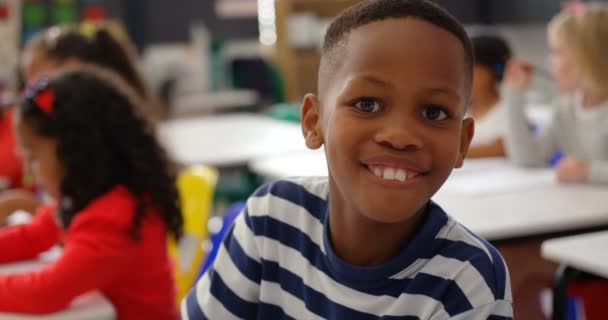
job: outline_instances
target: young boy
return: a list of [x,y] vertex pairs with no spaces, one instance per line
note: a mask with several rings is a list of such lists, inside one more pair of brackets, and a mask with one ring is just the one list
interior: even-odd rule
[[309,178],[271,183],[259,189],[249,200],[246,208],[228,234],[211,271],[206,273],[181,306],[183,319],[512,319],[512,309],[508,273],[501,257],[493,247],[458,224],[430,199],[445,181],[453,168],[461,166],[473,133],[473,120],[463,119],[470,94],[473,58],[470,43],[462,27],[447,13],[430,2],[422,0],[368,0],[348,9],[333,22],[326,34],[320,67],[318,96],[307,95],[303,101],[302,126],[307,146],[311,148],[325,147],[330,178]]

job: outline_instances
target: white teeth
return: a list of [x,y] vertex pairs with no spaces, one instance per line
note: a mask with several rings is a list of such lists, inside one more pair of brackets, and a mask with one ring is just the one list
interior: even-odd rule
[[396,180],[401,182],[405,182],[408,178],[408,174],[406,170],[402,169],[393,168],[389,168],[373,167],[375,168],[371,168],[372,173],[376,176],[385,180]]
[[402,170],[403,169],[398,169],[395,174],[395,179],[399,181],[403,182],[407,179],[407,175],[406,171]]
[[391,168],[385,168],[383,174],[383,178],[387,180],[391,180],[395,179],[395,169]]
[[383,171],[379,168],[374,168],[373,171],[374,175],[376,175],[378,177],[383,177]]

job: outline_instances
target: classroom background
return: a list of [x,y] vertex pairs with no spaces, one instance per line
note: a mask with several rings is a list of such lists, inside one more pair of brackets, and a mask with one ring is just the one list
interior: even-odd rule
[[[264,181],[293,176],[327,175],[323,151],[310,151],[305,147],[299,124],[300,101],[304,94],[316,91],[316,81],[322,35],[334,15],[358,0],[0,0],[0,103],[9,105],[17,94],[19,58],[24,43],[41,30],[57,24],[79,24],[84,30],[109,22],[124,31],[135,45],[146,80],[163,102],[163,118],[158,122],[157,134],[181,171],[178,182],[186,219],[186,236],[176,248],[187,252],[181,261],[178,281],[182,295],[207,268],[223,235],[250,193]],[[608,307],[596,299],[608,299],[608,293],[600,286],[608,276],[608,233],[602,231],[608,226],[608,187],[600,185],[557,185],[550,169],[522,169],[501,158],[467,159],[463,168],[455,171],[434,199],[459,221],[497,246],[510,268],[516,319],[606,319]],[[438,0],[470,29],[483,28],[503,36],[509,42],[514,56],[538,68],[528,95],[527,117],[534,126],[541,128],[551,122],[552,100],[559,93],[547,74],[547,22],[562,9],[563,0]],[[87,296],[55,318],[0,314],[0,319],[112,319],[111,307],[98,296]],[[0,265],[0,272],[9,272],[32,265]],[[11,217],[15,224],[23,220],[23,213],[18,212]],[[52,258],[52,252],[40,259],[41,263]],[[0,175],[0,191],[7,183]]]

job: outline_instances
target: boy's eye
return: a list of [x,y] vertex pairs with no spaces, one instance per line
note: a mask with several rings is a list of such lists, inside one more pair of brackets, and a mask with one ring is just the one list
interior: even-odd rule
[[380,110],[381,106],[380,102],[376,100],[368,98],[364,98],[355,102],[354,106],[360,111],[366,113],[370,113],[377,112]]
[[443,107],[435,105],[430,105],[426,107],[425,107],[423,111],[423,116],[429,120],[434,121],[438,121],[445,120],[449,115],[445,112]]

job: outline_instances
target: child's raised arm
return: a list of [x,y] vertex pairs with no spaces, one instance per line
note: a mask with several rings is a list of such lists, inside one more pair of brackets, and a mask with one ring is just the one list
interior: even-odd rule
[[554,131],[553,126],[549,125],[543,129],[538,135],[535,135],[530,128],[524,111],[526,103],[525,98],[525,93],[529,86],[532,75],[532,71],[531,67],[524,63],[517,61],[510,61],[507,67],[505,78],[506,89],[504,96],[507,127],[505,138],[505,145],[508,158],[519,165],[528,166],[545,166],[550,158],[557,149],[557,143]]

